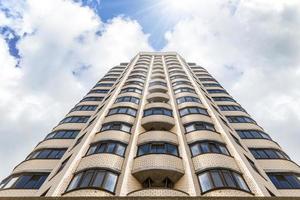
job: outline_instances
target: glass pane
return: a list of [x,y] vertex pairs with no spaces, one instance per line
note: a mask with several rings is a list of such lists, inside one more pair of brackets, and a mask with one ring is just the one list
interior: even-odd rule
[[95,153],[96,147],[98,146],[95,145],[93,146],[91,146],[88,151],[87,154],[88,155]]
[[243,189],[247,191],[249,191],[249,190],[246,184],[243,179],[239,174],[235,173],[233,173],[234,176],[236,181],[238,184],[239,188]]
[[203,153],[211,152],[210,151],[208,145],[208,143],[201,143],[200,145]]
[[130,132],[130,126],[124,125],[123,123],[122,128],[121,126],[122,131],[129,132]]
[[299,189],[300,187],[300,180],[294,175],[287,175],[285,176],[288,181],[292,187],[292,188]]
[[180,111],[180,116],[184,116],[188,114],[188,110],[187,109],[183,109],[181,110]]
[[278,155],[273,151],[275,150],[269,150],[267,149],[263,151],[267,154],[268,159],[269,158],[278,158]]
[[199,155],[201,152],[200,148],[199,148],[198,144],[193,144],[195,145],[191,145],[191,151],[193,156]]
[[105,152],[112,153],[113,153],[114,149],[116,145],[115,143],[110,143],[109,145],[108,143],[107,151]]
[[86,172],[85,171],[83,178],[82,176],[82,180],[79,187],[88,187],[92,178],[92,177],[94,173],[95,172],[91,170]]
[[215,187],[223,187],[224,186],[222,182],[222,180],[218,171],[212,171],[211,174]]
[[107,173],[106,176],[105,181],[103,187],[105,189],[109,191],[114,192],[115,187],[117,179],[117,175],[116,175],[112,173]]
[[99,144],[99,149],[98,147],[97,153],[103,153],[104,152],[107,145],[108,144],[103,143],[105,144]]
[[219,146],[221,152],[223,153],[221,154],[229,155],[229,153],[227,149],[227,148],[222,145]]
[[24,188],[28,181],[30,180],[31,176],[29,175],[24,175],[20,177],[16,183],[17,184],[13,187],[19,189],[20,188]]
[[14,183],[15,183],[18,178],[19,177],[14,177],[12,178],[11,178],[7,184],[6,184],[4,188],[8,188],[12,187]]
[[231,187],[235,187],[233,188],[237,187],[232,176],[230,172],[223,170],[222,173],[226,182],[226,186]]
[[176,146],[169,144],[167,144],[167,153],[174,155],[178,155],[177,148]]
[[37,158],[47,158],[48,154],[52,151],[48,150],[43,150],[38,154]]
[[82,175],[82,173],[75,175],[67,190],[69,191],[70,190],[77,188],[78,183]]
[[116,154],[122,156],[124,155],[125,150],[125,146],[120,144],[119,144],[116,150]]
[[100,171],[98,172],[97,173],[92,184],[93,187],[101,187],[101,185],[102,185],[105,173],[106,172]]
[[199,175],[199,180],[202,192],[205,192],[213,188],[212,183],[211,185],[210,179],[207,173],[204,173]]
[[189,125],[185,127],[186,131],[187,132],[191,132],[195,130],[195,128],[193,124],[192,124],[190,125]]
[[143,155],[149,153],[149,149],[150,151],[149,146],[150,145],[146,144],[144,145],[139,146],[138,155]]
[[50,154],[49,153],[48,158],[55,159],[53,158],[57,158],[56,157],[59,152],[59,150],[52,150]]
[[220,153],[220,152],[216,144],[212,143],[209,143],[210,150],[214,153]]

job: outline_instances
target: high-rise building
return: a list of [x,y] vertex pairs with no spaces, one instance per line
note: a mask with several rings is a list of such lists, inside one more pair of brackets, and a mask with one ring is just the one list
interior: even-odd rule
[[179,54],[172,52],[159,53],[141,52],[128,63],[123,63],[111,69],[65,117],[34,149],[25,160],[15,167],[10,175],[1,182],[0,196],[165,196],[300,196],[300,167],[285,154],[279,145],[272,139],[204,68],[194,63],[188,63]]

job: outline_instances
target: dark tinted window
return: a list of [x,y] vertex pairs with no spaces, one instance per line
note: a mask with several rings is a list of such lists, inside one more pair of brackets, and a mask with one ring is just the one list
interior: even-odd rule
[[20,189],[39,189],[49,175],[48,173],[28,173],[24,174],[14,175],[4,180],[0,183],[0,188],[3,189],[11,188]]
[[48,134],[45,139],[57,139],[55,138],[64,139],[73,139],[77,136],[80,131],[81,130],[57,130],[59,131],[55,131]]
[[181,117],[186,116],[184,115],[197,114],[208,115],[208,113],[206,109],[199,107],[188,107],[186,108],[180,109],[179,112]]
[[229,153],[227,149],[224,144],[218,143],[219,142],[209,141],[200,141],[195,143],[194,143],[190,145],[190,149],[193,157],[194,156],[195,156],[206,153],[217,153],[227,155],[229,155]]
[[239,134],[240,138],[245,139],[265,139],[272,140],[271,137],[267,134],[259,130],[237,130],[235,131]]
[[193,131],[202,130],[206,130],[215,131],[214,125],[210,123],[204,122],[202,122],[198,121],[200,122],[195,122],[187,124],[184,125],[186,133],[192,132]]
[[252,118],[245,116],[226,116],[227,120],[231,123],[252,123],[256,124],[256,123]]
[[206,171],[199,174],[198,176],[201,188],[201,189],[203,193],[214,189],[225,188],[235,188],[247,191],[250,191],[244,180],[241,175],[233,171],[225,169],[213,169]]
[[283,159],[290,160],[290,159],[285,153],[280,150],[276,149],[260,149],[252,148],[250,149],[249,149],[253,155],[256,159]]
[[129,123],[117,122],[109,122],[111,123],[106,123],[102,125],[101,131],[114,130],[118,130],[130,133],[132,125],[128,124]]
[[268,173],[268,175],[272,182],[276,187],[276,188],[281,189],[300,189],[300,176],[299,174],[287,173]]
[[67,117],[62,120],[59,124],[68,123],[86,123],[90,117],[91,116],[69,116],[71,117]]
[[73,190],[77,188],[89,188],[102,189],[106,190],[110,192],[114,192],[117,181],[118,175],[115,173],[107,170],[97,169],[91,169],[79,173],[74,176],[72,180],[67,189],[67,191]]
[[138,148],[138,156],[149,154],[169,154],[178,156],[178,151],[177,146],[176,146],[172,144],[166,143],[149,143],[141,145]]
[[103,141],[91,145],[87,153],[87,155],[95,154],[100,153],[109,153],[118,154],[116,155],[124,156],[125,151],[126,147],[126,145],[122,143],[114,141]]
[[152,108],[144,110],[144,114],[143,115],[144,117],[152,115],[162,115],[173,116],[172,114],[172,110],[171,110],[164,108]]

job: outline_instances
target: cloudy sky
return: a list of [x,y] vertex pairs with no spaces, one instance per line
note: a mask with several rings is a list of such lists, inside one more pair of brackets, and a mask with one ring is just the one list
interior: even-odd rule
[[296,162],[300,163],[300,40],[300,2],[296,0],[212,0],[206,1],[190,0],[20,0],[0,0],[0,139],[0,178],[7,176],[15,165],[22,161],[33,148],[85,94],[107,70],[118,63],[127,61],[139,51],[177,51],[189,61],[198,63],[209,70],[223,85],[246,109],[252,116],[283,148]]

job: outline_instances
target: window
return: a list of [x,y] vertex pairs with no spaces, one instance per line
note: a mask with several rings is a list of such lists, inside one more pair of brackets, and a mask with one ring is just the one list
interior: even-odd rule
[[171,80],[178,79],[188,79],[188,77],[184,75],[174,75],[170,77]]
[[67,117],[62,120],[59,124],[68,123],[86,123],[90,117],[91,116],[69,116],[71,117]]
[[102,127],[100,131],[114,130],[118,130],[130,133],[132,125],[128,124],[129,123],[119,122],[109,122],[111,123],[106,123],[102,125]]
[[178,104],[180,104],[186,102],[194,102],[201,103],[200,99],[196,97],[190,96],[185,96],[183,97],[177,98],[176,100]]
[[155,108],[151,108],[144,110],[143,118],[144,117],[152,115],[160,115],[173,116],[172,114],[172,110],[164,108],[160,108],[159,107]]
[[212,97],[214,101],[226,101],[235,102],[235,100],[230,97]]
[[108,116],[118,114],[124,114],[129,115],[134,117],[136,116],[137,110],[129,107],[115,107],[117,108],[113,108],[109,110],[108,115]]
[[140,70],[135,70],[130,73],[138,73],[145,74],[146,76],[147,72],[146,71]]
[[124,156],[125,151],[126,147],[126,145],[122,143],[114,141],[102,141],[91,145],[87,153],[87,155],[102,153],[109,153],[116,154],[120,156]]
[[85,98],[81,100],[81,102],[90,101],[101,101],[105,98],[103,97],[85,97]]
[[177,146],[173,145],[174,144],[164,143],[148,143],[146,144],[140,145],[138,148],[138,156],[140,156],[150,154],[168,154],[178,156],[178,151]]
[[282,151],[277,149],[271,149],[265,148],[267,149],[259,148],[251,148],[249,149],[253,155],[256,159],[281,159],[290,160],[289,156]]
[[245,139],[265,139],[272,140],[271,137],[267,134],[259,130],[237,130],[235,131],[239,134],[240,138]]
[[226,169],[212,169],[207,171],[206,171],[199,174],[198,176],[202,192],[203,193],[204,193],[211,190],[223,188],[229,188],[238,189],[246,191],[250,191],[244,180],[241,175],[233,171]]
[[1,189],[5,189],[9,188],[14,189],[39,189],[46,179],[48,177],[49,173],[25,173],[23,174],[13,175],[9,177],[1,182],[0,187]]
[[99,83],[94,86],[95,87],[109,87],[113,86],[113,83]]
[[124,97],[120,97],[116,99],[115,103],[124,102],[129,102],[137,104],[139,104],[140,100],[139,98],[128,96],[122,96]]
[[251,123],[256,124],[256,123],[252,118],[245,116],[226,116],[227,120],[231,123]]
[[276,188],[281,189],[300,189],[300,176],[299,174],[289,173],[267,173],[272,182],[276,187]]
[[54,131],[50,133],[46,136],[45,140],[48,139],[73,139],[77,136],[80,131],[81,130],[57,130],[59,131]]
[[165,82],[159,81],[154,81],[156,82],[151,82],[149,83],[149,87],[158,85],[165,86],[166,88],[167,84]]
[[128,85],[132,84],[133,85],[137,85],[143,87],[144,83],[139,81],[128,81],[123,85]]
[[188,88],[177,88],[179,89],[175,89],[174,92],[175,94],[183,92],[196,93],[194,89]]
[[120,76],[120,74],[116,74],[108,72],[104,77],[116,77]]
[[194,143],[190,145],[190,149],[192,154],[192,156],[196,156],[201,154],[210,153],[216,153],[220,154],[229,155],[229,153],[227,149],[224,144],[218,143],[219,142],[209,141],[201,141]]
[[139,75],[131,75],[127,77],[129,78],[127,79],[134,79],[135,78],[144,80],[147,78],[145,76]]
[[40,149],[42,150],[37,150],[31,153],[26,159],[26,160],[37,159],[60,159],[64,154],[67,149]]
[[197,121],[199,122],[194,122],[187,124],[184,125],[186,133],[188,133],[194,131],[201,130],[205,130],[216,131],[213,124],[205,122]]
[[180,109],[179,112],[181,117],[186,116],[184,115],[197,114],[208,115],[208,113],[206,109],[198,107],[188,107],[186,108]]
[[198,78],[201,82],[207,81],[211,81],[218,82],[213,78]]
[[103,78],[99,81],[112,81],[113,82],[117,80],[117,78]]
[[96,110],[97,106],[98,105],[80,105],[82,106],[77,106],[70,110],[72,111],[69,112],[80,111],[92,111]]
[[203,83],[203,86],[206,87],[222,87],[220,84],[216,83]]
[[110,192],[114,192],[117,181],[118,175],[115,173],[107,170],[101,169],[90,169],[76,174],[73,178],[66,191],[70,191],[79,188],[89,188],[102,189]]
[[142,94],[142,90],[141,90],[137,88],[125,88],[123,89],[122,89],[120,93],[134,92],[135,93]]
[[219,109],[222,111],[241,111],[245,112],[245,111],[242,107],[235,105],[218,105]]
[[190,82],[186,81],[175,81],[177,82],[173,82],[172,85],[173,87],[179,85],[184,85],[182,84],[188,85],[192,85]]
[[218,89],[208,89],[207,92],[211,94],[218,93],[226,93],[226,94],[228,93],[224,90]]
[[96,90],[91,90],[88,94],[94,93],[98,93],[105,94],[109,92],[109,90],[105,89],[94,89]]

